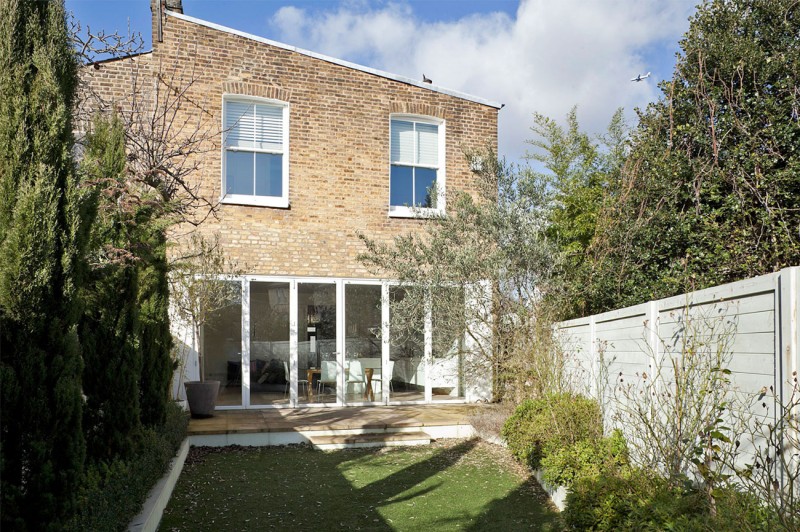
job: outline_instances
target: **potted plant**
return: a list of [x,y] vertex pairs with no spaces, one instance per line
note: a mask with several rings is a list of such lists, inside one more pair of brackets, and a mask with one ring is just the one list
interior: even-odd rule
[[[234,277],[242,273],[236,269],[236,264],[224,255],[219,244],[219,237],[216,233],[211,240],[196,233],[191,235],[188,247],[178,254],[179,258],[174,261],[171,274],[171,288],[173,304],[178,316],[191,328],[193,345],[198,355],[199,373],[200,380],[183,382],[187,401],[192,418],[213,417],[221,381],[205,379],[204,351],[201,339],[202,328],[213,315],[239,297],[240,292]],[[178,363],[180,370],[178,387],[183,378],[188,350],[184,350]]]

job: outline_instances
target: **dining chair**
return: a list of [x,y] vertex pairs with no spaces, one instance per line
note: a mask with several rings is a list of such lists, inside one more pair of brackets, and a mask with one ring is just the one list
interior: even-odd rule
[[394,366],[394,361],[389,360],[387,364],[375,369],[372,381],[374,393],[382,393],[382,385],[383,381],[382,377],[384,369],[388,376],[390,392],[393,392],[392,378]]
[[[290,375],[288,362],[284,360],[283,363],[285,371],[285,378],[286,382],[285,391],[285,397],[288,395],[290,382]],[[308,395],[308,386],[309,384],[308,379],[302,379],[298,378],[298,391],[301,384],[305,387],[306,392]]]
[[345,390],[349,390],[352,384],[353,393],[358,393],[357,388],[362,394],[365,386],[365,379],[361,362],[357,360],[353,360],[349,362],[346,382],[347,386]]
[[317,396],[318,402],[326,384],[330,388],[335,388],[337,383],[337,361],[322,361],[321,366],[321,372],[320,377],[317,383]]

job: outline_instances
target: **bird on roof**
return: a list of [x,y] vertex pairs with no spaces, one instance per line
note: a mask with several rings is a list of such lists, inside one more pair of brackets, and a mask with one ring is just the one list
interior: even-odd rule
[[428,83],[432,83],[432,80],[426,77],[426,76],[423,72],[423,82]]
[[640,82],[647,78],[649,78],[651,74],[651,72],[647,72],[645,75],[639,74],[635,77],[630,80],[633,82]]

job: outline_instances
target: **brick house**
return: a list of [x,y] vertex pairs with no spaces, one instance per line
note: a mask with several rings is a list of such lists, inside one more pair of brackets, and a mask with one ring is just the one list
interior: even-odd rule
[[[358,232],[383,241],[418,229],[425,214],[447,212],[445,190],[476,191],[464,148],[496,147],[498,103],[314,53],[190,17],[183,12],[180,2],[171,0],[166,7],[153,2],[153,51],[98,63],[83,73],[105,106],[124,105],[134,87],[144,87],[167,77],[179,87],[184,104],[172,119],[179,124],[210,123],[217,131],[205,137],[190,178],[202,197],[217,205],[217,215],[200,224],[199,232],[218,235],[223,250],[248,272],[239,280],[239,295],[205,327],[201,338],[206,378],[222,381],[218,409],[306,405],[383,404],[479,400],[487,397],[486,382],[471,382],[463,370],[463,338],[443,346],[434,346],[429,326],[416,338],[392,339],[389,323],[389,300],[403,295],[389,280],[373,277],[355,257],[364,250]],[[199,371],[195,345],[176,328],[176,334],[190,350],[185,379],[197,378]]]

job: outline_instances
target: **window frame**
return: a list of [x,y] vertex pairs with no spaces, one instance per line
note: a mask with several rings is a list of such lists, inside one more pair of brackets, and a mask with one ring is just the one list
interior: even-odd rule
[[[222,132],[221,155],[221,180],[220,203],[281,208],[289,208],[289,124],[290,106],[288,102],[267,98],[236,94],[224,93],[222,99],[221,128]],[[256,148],[238,148],[230,149],[227,145],[226,136],[228,132],[225,126],[228,104],[233,102],[268,106],[282,108],[282,151]],[[282,196],[262,196],[254,194],[227,194],[227,151],[255,153],[282,154]]]
[[[389,202],[389,217],[402,218],[426,218],[444,214],[446,209],[445,200],[446,176],[446,120],[430,116],[401,113],[391,113],[389,117]],[[400,164],[398,165],[414,168],[436,169],[436,207],[395,206],[391,204],[391,178],[393,162],[392,157],[392,124],[394,120],[437,126],[437,132],[438,166],[419,164]]]

